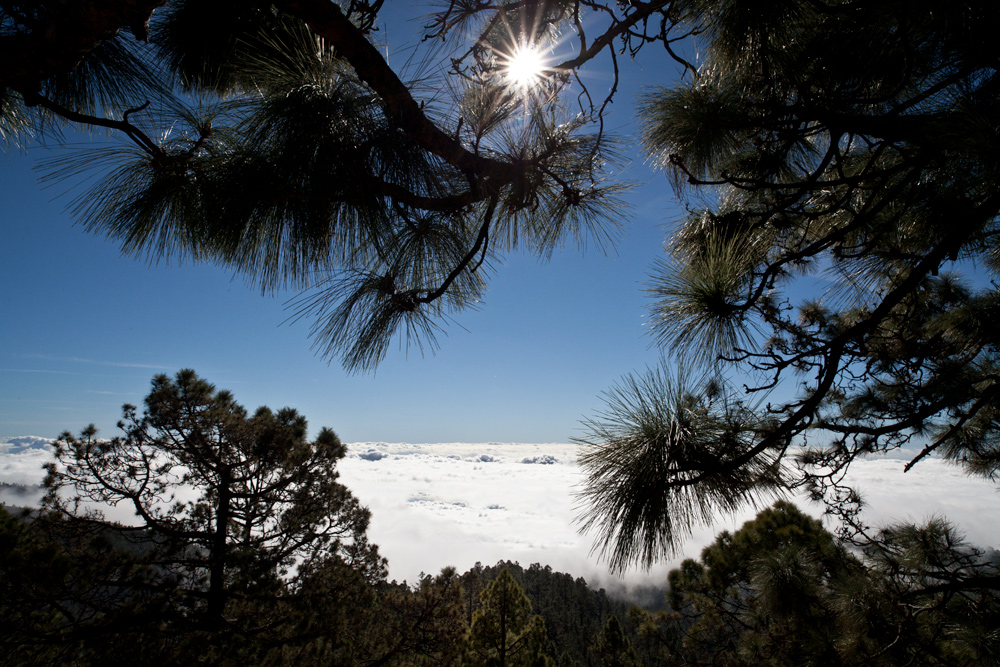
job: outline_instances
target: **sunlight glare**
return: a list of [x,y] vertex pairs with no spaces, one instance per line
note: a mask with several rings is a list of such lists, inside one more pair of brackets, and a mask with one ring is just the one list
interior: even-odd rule
[[539,50],[529,47],[521,47],[511,55],[506,64],[506,70],[507,78],[515,85],[523,89],[529,87],[539,81],[545,68],[545,64]]

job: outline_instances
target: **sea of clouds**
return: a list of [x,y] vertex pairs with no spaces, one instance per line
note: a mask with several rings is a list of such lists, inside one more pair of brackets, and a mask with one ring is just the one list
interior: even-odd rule
[[[501,560],[519,561],[523,565],[538,562],[583,578],[612,592],[635,586],[665,586],[667,571],[685,557],[695,557],[722,529],[733,530],[756,513],[753,509],[696,530],[677,557],[657,565],[650,571],[631,570],[619,576],[610,574],[604,562],[592,551],[593,537],[579,534],[577,518],[581,509],[577,495],[583,478],[576,462],[579,447],[569,444],[469,443],[412,444],[408,443],[353,443],[339,467],[342,480],[373,513],[369,534],[389,561],[390,577],[413,582],[421,572],[432,574],[451,564],[463,571],[479,561],[489,565]],[[849,477],[868,503],[865,518],[870,525],[883,525],[895,521],[922,521],[943,515],[960,527],[970,543],[985,547],[1000,547],[1000,493],[995,485],[965,476],[957,467],[929,458],[904,474],[905,459],[878,459],[856,461]],[[27,436],[0,443],[0,482],[34,485],[42,481],[42,464],[53,457],[50,440]],[[16,496],[0,490],[0,502],[12,505],[36,504],[41,492]],[[800,497],[794,499],[803,510],[820,517],[823,508]]]

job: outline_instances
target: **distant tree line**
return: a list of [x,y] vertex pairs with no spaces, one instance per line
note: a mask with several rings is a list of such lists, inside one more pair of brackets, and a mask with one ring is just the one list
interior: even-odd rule
[[506,560],[485,568],[480,563],[461,575],[449,567],[436,577],[424,576],[414,585],[366,579],[347,565],[331,563],[307,579],[290,579],[256,600],[225,613],[223,627],[201,626],[197,609],[180,609],[168,575],[149,571],[149,557],[110,523],[101,531],[52,531],[52,515],[18,517],[0,509],[0,631],[3,665],[96,664],[396,665],[642,667],[668,665],[994,665],[999,654],[1000,600],[989,586],[972,596],[950,583],[972,576],[996,583],[999,559],[996,550],[986,553],[964,544],[944,522],[886,530],[885,542],[893,547],[877,553],[853,554],[817,521],[782,500],[734,533],[722,532],[697,560],[689,559],[669,574],[668,610],[652,611],[612,599],[583,580],[536,563],[527,568]]
[[515,562],[502,561],[493,566],[482,566],[479,562],[460,577],[467,609],[467,618],[470,622],[482,605],[481,592],[505,572],[516,582],[530,601],[532,609],[544,621],[548,642],[547,646],[548,654],[564,662],[576,664],[593,664],[589,657],[589,650],[595,638],[611,617],[626,619],[629,603],[608,596],[604,589],[593,590],[583,578],[553,571],[551,567],[536,563],[524,568]]
[[0,494],[9,494],[13,496],[29,496],[38,491],[40,487],[33,485],[14,483],[0,482]]

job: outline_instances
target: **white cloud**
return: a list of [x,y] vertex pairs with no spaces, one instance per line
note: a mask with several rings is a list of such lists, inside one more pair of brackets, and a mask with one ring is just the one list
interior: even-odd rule
[[33,436],[25,436],[14,438],[9,438],[4,442],[0,442],[0,481],[15,484],[33,485],[39,484],[44,477],[43,465],[53,459],[53,452],[50,439]]
[[996,528],[1000,519],[1000,494],[996,485],[979,478],[969,478],[961,468],[938,459],[925,459],[904,474],[903,469],[908,460],[896,459],[873,459],[855,462],[852,466],[849,481],[858,488],[869,509],[866,513],[868,523],[878,526],[894,521],[925,522],[932,517],[944,517],[956,524],[964,533],[968,541],[979,546],[999,546]]
[[[722,530],[734,530],[756,513],[752,509],[709,527],[697,528],[677,559],[657,565],[649,573],[633,570],[617,578],[591,552],[592,538],[579,535],[573,522],[578,513],[572,494],[581,480],[574,444],[410,444],[358,443],[350,446],[349,456],[341,463],[342,481],[373,511],[371,534],[389,560],[391,577],[412,580],[422,571],[432,573],[449,564],[464,570],[479,561],[489,565],[501,559],[519,560],[524,566],[537,561],[609,589],[642,584],[664,585],[667,571],[685,557],[695,557]],[[902,473],[904,460],[856,461],[850,476],[870,505],[864,516],[873,526],[903,520],[923,521],[933,516],[945,516],[959,526],[974,545],[995,546],[995,526],[1000,517],[1000,496],[991,484],[965,476],[958,468],[934,459],[925,460],[908,473]],[[820,517],[823,508],[800,497],[797,502],[807,512]],[[552,464],[526,464],[521,461],[555,459]]]
[[[665,584],[666,573],[684,557],[696,557],[720,530],[733,530],[754,515],[753,510],[695,531],[677,559],[657,565],[651,572],[629,571],[621,579],[610,574],[604,564],[590,554],[592,538],[578,534],[574,520],[578,513],[573,493],[582,478],[576,463],[577,446],[566,444],[455,443],[451,444],[355,443],[339,466],[342,480],[373,513],[370,534],[389,561],[391,577],[413,581],[421,572],[434,573],[451,564],[463,571],[478,561],[491,565],[499,560],[517,560],[524,566],[537,561],[611,590],[625,585]],[[1000,495],[992,484],[965,476],[959,468],[930,458],[903,474],[904,459],[876,459],[854,463],[850,478],[870,504],[865,516],[873,526],[904,520],[921,521],[941,515],[956,523],[972,544],[998,547],[995,527],[1000,519]],[[18,438],[0,444],[0,481],[35,485],[42,477],[41,465],[52,457],[48,439]],[[823,509],[800,498],[797,503],[806,511],[819,517]]]

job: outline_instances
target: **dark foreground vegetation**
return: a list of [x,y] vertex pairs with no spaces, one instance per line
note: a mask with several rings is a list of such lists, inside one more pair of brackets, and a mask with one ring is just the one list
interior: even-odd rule
[[[666,611],[632,609],[573,577],[536,564],[526,569],[509,562],[458,573],[453,567],[409,585],[386,581],[386,563],[366,537],[369,513],[338,480],[337,463],[347,451],[329,428],[308,440],[305,420],[292,409],[248,411],[188,369],[173,376],[156,376],[142,412],[126,404],[119,437],[100,440],[92,427],[56,440],[56,460],[48,465],[42,509],[15,515],[0,509],[0,644],[4,665],[198,664],[219,665],[446,665],[869,664],[988,665],[1000,656],[1000,573],[996,557],[967,546],[943,521],[885,530],[862,551],[853,550],[789,503],[781,501],[733,534],[724,533],[695,560],[670,573]],[[113,511],[133,516],[127,523],[104,517]]]
[[460,575],[451,567],[410,585],[367,576],[338,558],[285,578],[247,582],[239,567],[261,568],[251,558],[226,573],[227,602],[217,620],[208,607],[208,587],[181,583],[191,570],[161,568],[162,554],[117,525],[73,527],[49,513],[15,516],[0,508],[0,656],[4,665],[358,665],[395,665],[652,667],[656,665],[994,665],[1000,652],[1000,597],[989,586],[971,595],[968,577],[997,578],[1000,559],[962,544],[945,523],[897,528],[886,537],[887,550],[852,555],[821,524],[781,501],[733,534],[723,533],[700,556],[670,573],[667,610],[648,611],[589,588],[584,580],[535,564],[526,569],[511,561],[475,567]]

